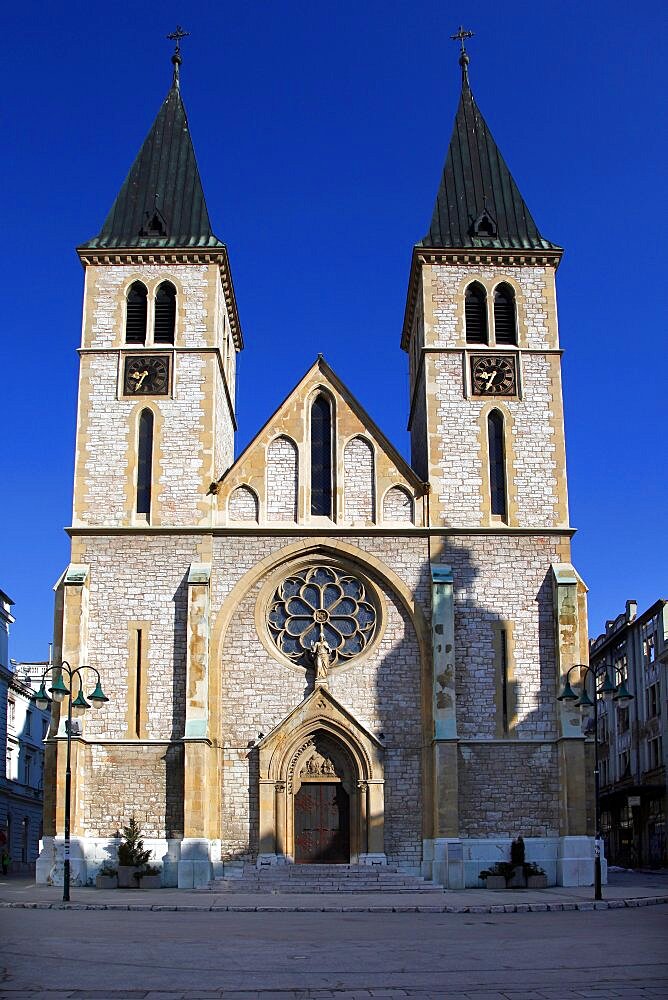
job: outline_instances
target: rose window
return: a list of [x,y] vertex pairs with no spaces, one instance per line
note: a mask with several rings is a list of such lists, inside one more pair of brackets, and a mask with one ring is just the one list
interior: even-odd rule
[[365,585],[353,575],[322,566],[301,570],[289,576],[279,585],[273,596],[268,613],[268,627],[273,640],[280,651],[296,663],[306,666],[313,666],[312,648],[317,641],[324,640],[331,649],[331,665],[347,661],[364,650],[375,635],[377,618],[375,608],[367,597]]

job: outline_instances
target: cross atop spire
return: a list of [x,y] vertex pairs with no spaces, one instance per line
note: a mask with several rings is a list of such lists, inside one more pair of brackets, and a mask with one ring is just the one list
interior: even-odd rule
[[190,35],[190,32],[184,31],[182,27],[177,24],[175,31],[167,35],[166,38],[175,42],[175,49],[171,59],[174,67],[173,76],[173,86],[179,88],[179,68],[182,61],[180,46],[181,39]]
[[465,40],[473,37],[474,33],[460,26],[458,32],[451,36],[451,40],[460,41],[461,48],[459,62],[462,69],[462,84],[468,84],[468,69],[469,57],[465,47]]

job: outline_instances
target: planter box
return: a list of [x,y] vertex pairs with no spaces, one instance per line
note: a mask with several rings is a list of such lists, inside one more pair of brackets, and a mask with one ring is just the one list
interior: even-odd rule
[[504,876],[487,876],[485,880],[485,888],[491,890],[504,890],[508,887]]
[[139,880],[139,887],[143,889],[157,889],[161,888],[161,874],[156,874],[154,875],[143,875]]
[[527,887],[530,889],[540,889],[547,888],[547,875],[530,875],[527,879]]
[[118,865],[118,888],[138,888],[138,880],[134,877],[135,873],[141,870],[133,866],[126,866]]
[[101,889],[112,889],[118,887],[118,875],[97,875],[95,881],[96,888]]

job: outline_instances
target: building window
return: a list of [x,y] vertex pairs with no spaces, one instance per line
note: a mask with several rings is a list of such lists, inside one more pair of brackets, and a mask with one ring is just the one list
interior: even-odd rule
[[498,345],[517,345],[516,311],[514,290],[506,283],[501,283],[494,291],[494,320],[495,340]]
[[660,691],[660,684],[658,681],[648,686],[646,693],[646,717],[649,719],[659,716],[661,712]]
[[31,710],[27,710],[25,718],[25,727],[24,729],[25,735],[32,735],[32,714],[33,714]]
[[630,752],[626,750],[620,753],[618,757],[619,771],[619,781],[629,777],[630,777]]
[[332,445],[331,408],[328,399],[321,393],[314,400],[311,410],[311,514],[332,518]]
[[652,633],[647,635],[643,642],[643,654],[645,666],[648,667],[652,665],[655,661],[656,655],[656,633]]
[[600,762],[600,782],[603,787],[609,783],[609,763],[607,759],[602,759]]
[[15,727],[15,722],[16,714],[15,703],[14,699],[8,699],[7,708],[7,721],[9,726]]
[[130,286],[127,294],[126,307],[126,330],[125,341],[129,344],[144,344],[146,339],[147,315],[147,289],[141,282],[137,281]]
[[482,285],[477,282],[474,282],[467,287],[465,294],[465,318],[466,342],[470,344],[488,344],[486,291]]
[[165,281],[160,284],[157,291],[155,302],[154,338],[155,344],[173,344],[175,327],[176,311],[176,288],[171,282]]
[[23,776],[23,783],[27,785],[31,785],[32,767],[32,755],[26,754],[24,759]]
[[331,666],[346,662],[366,649],[376,633],[377,614],[364,585],[357,577],[328,566],[318,566],[293,573],[278,586],[269,608],[267,620],[269,632],[278,649],[293,662],[308,667],[314,667],[312,650],[315,643],[324,640],[330,648],[329,656]]
[[617,711],[617,727],[619,733],[623,733],[629,730],[630,720],[629,706],[618,706]]
[[497,410],[492,410],[488,417],[489,469],[491,509],[492,515],[500,516],[505,518],[507,512],[506,495],[504,430],[504,419],[502,413]]
[[153,429],[153,412],[145,408],[141,413],[139,423],[138,444],[137,495],[137,513],[150,517],[151,499]]
[[42,719],[42,740],[45,740],[47,738],[49,726],[49,721],[46,719]]
[[660,767],[662,763],[662,752],[661,737],[655,737],[647,741],[647,748],[648,770],[654,770]]

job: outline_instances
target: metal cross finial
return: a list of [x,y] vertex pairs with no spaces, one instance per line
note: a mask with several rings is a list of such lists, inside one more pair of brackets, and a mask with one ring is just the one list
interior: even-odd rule
[[173,81],[173,87],[179,87],[179,67],[182,61],[180,49],[180,43],[181,39],[190,35],[190,32],[184,31],[182,27],[177,24],[176,30],[165,37],[175,42],[175,49],[171,60],[174,66]]
[[474,36],[474,32],[467,30],[460,26],[458,32],[451,36],[451,40],[460,40],[461,49],[459,63],[462,69],[462,83],[468,83],[468,69],[469,57],[466,51],[465,44],[465,40]]
[[184,31],[182,27],[177,24],[175,31],[167,35],[167,39],[175,41],[175,53],[180,52],[180,41],[181,39],[190,35],[190,32]]

